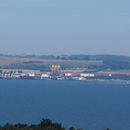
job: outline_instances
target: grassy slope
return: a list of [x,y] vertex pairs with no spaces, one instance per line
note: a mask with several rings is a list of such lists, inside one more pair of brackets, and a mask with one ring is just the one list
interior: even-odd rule
[[52,64],[57,64],[61,65],[63,69],[74,68],[80,67],[78,68],[88,67],[91,69],[101,70],[108,69],[117,69],[115,70],[124,69],[130,69],[130,57],[126,56],[107,55],[75,55],[62,57],[58,58],[53,56],[52,58],[47,58],[43,56],[42,57],[40,56],[22,56],[24,57],[16,56],[2,56],[1,54],[0,59],[0,67],[18,69],[25,69],[48,70]]
[[93,65],[99,66],[103,64],[104,63],[100,60],[89,60],[91,61],[85,60],[63,60],[59,59],[61,60],[53,59],[46,59],[30,58],[24,58],[18,57],[4,56],[0,56],[0,66],[7,68],[13,68],[13,69],[17,68],[26,69],[41,69],[43,66],[43,68],[47,68],[54,64],[58,64],[60,65],[64,68],[82,67],[85,67]]

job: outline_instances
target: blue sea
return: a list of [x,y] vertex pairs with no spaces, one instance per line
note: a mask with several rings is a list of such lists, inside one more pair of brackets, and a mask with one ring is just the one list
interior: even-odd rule
[[113,83],[109,82],[107,83],[103,82],[81,81],[66,81],[28,80],[0,80],[0,124],[5,124],[6,122],[13,123],[19,123],[17,122],[26,123],[38,123],[43,118],[49,118],[57,122],[61,122],[64,126],[68,128],[71,126],[78,128],[82,128],[85,130],[100,130],[108,127],[113,129],[111,130],[130,130],[130,86],[122,83]]

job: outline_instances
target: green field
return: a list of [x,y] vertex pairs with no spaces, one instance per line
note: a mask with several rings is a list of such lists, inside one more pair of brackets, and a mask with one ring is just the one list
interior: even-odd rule
[[55,64],[62,65],[60,66],[64,69],[69,68],[85,68],[89,66],[99,66],[103,65],[103,62],[100,60],[71,60],[51,59],[29,58],[13,57],[0,56],[0,64],[1,68],[19,69],[26,69],[43,70],[48,70],[51,66],[51,65]]

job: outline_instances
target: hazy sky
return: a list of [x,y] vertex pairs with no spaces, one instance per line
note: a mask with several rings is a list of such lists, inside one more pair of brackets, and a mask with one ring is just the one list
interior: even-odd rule
[[13,54],[22,53],[45,54],[117,54],[130,55],[130,0],[0,0],[0,53],[4,53]]

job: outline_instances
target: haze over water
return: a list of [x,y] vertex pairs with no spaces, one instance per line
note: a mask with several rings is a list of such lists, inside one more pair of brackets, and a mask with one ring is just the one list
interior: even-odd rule
[[54,120],[54,121],[58,121],[62,123],[65,127],[74,126],[80,128],[84,128],[84,130],[99,130],[102,128],[106,128],[108,127],[114,130],[130,130],[130,86],[122,84],[116,83],[104,83],[81,81],[50,81],[28,80],[0,80],[0,117],[2,117],[0,120],[0,124],[3,124],[7,122],[11,122],[16,123],[16,122],[31,123],[36,123],[42,118],[50,118]]

